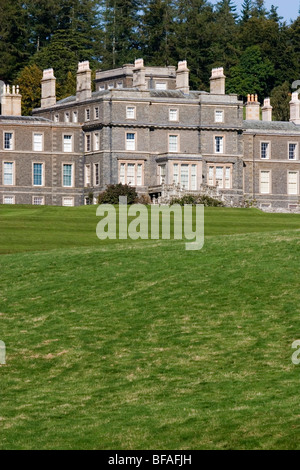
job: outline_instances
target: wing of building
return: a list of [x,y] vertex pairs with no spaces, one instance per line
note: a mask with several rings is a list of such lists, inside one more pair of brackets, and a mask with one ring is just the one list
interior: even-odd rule
[[272,108],[267,98],[262,109],[256,95],[248,95],[244,119],[244,105],[235,94],[226,94],[224,68],[212,69],[210,92],[189,90],[189,72],[186,61],[179,62],[177,67],[145,67],[142,59],[137,59],[134,64],[127,64],[118,69],[96,72],[95,86],[97,91],[92,92],[91,72],[88,61],[78,64],[76,95],[56,101],[56,82],[53,69],[48,69],[43,72],[41,108],[34,110],[32,117],[21,117],[21,96],[17,87],[4,86],[1,94],[0,185],[0,203],[13,204],[82,205],[97,200],[97,196],[110,184],[121,182],[135,186],[139,194],[149,194],[154,201],[167,202],[173,197],[185,194],[207,194],[221,199],[228,205],[241,206],[247,201],[255,201],[258,207],[292,209],[299,207],[299,191],[300,101],[297,92],[292,94],[290,122],[272,122]]

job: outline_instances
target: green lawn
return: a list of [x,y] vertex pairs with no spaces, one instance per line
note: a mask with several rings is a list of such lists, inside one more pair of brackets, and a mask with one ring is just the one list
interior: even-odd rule
[[299,240],[300,216],[287,214],[264,214],[254,209],[235,209],[213,208],[205,210],[205,245],[201,251],[186,251],[183,241],[99,241],[95,232],[98,220],[95,207],[68,208],[19,206],[0,206],[0,339],[7,344],[7,365],[0,367],[0,449],[300,449],[300,367],[291,363],[293,341],[300,338]]

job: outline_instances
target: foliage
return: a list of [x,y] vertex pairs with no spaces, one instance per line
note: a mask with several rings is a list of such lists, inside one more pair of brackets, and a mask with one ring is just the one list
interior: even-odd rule
[[175,198],[171,201],[171,205],[176,204],[178,204],[182,206],[185,205],[193,205],[202,204],[206,207],[220,207],[224,205],[221,201],[218,200],[207,195],[200,195],[196,196],[190,195],[184,195],[183,197],[179,198]]
[[25,67],[19,74],[17,80],[20,87],[20,92],[22,96],[22,115],[30,115],[33,108],[40,107],[40,84],[42,77],[42,71],[34,64]]
[[127,196],[127,202],[129,205],[135,203],[137,200],[137,193],[134,187],[132,187],[126,184],[119,183],[117,184],[108,185],[107,189],[99,195],[98,200],[98,204],[119,204],[119,196]]
[[277,121],[289,121],[290,115],[290,108],[289,103],[291,99],[290,86],[288,82],[285,82],[281,85],[276,87],[272,90],[271,97],[271,104],[274,109],[273,115],[273,119]]

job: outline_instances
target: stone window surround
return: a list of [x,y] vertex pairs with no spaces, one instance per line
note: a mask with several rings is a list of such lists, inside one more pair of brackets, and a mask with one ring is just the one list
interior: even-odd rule
[[[62,151],[65,153],[73,153],[74,151],[74,133],[63,133],[62,136]],[[65,148],[64,145],[64,140],[65,136],[71,136],[71,151],[65,151],[64,148]]]
[[[128,151],[137,151],[137,132],[135,131],[131,131],[125,130],[125,150]],[[134,149],[128,149],[127,146],[128,141],[127,138],[127,134],[134,134],[134,139],[129,140],[133,142],[134,142]]]
[[[264,195],[265,194],[272,194],[272,170],[265,169],[261,169],[259,173],[259,193]],[[261,189],[261,178],[262,172],[268,172],[269,174],[269,192],[262,192]]]
[[[135,120],[136,118],[136,106],[132,105],[128,105],[127,107],[126,105],[126,119]],[[128,111],[129,107],[131,109],[133,109],[133,117],[128,116]]]
[[[44,196],[40,196],[34,195],[36,196],[32,196],[32,205],[45,205],[45,200]],[[34,200],[35,198],[39,198],[42,199],[42,203],[40,204],[34,204]]]
[[127,168],[128,164],[134,164],[135,166],[135,184],[131,185],[134,187],[138,185],[136,184],[137,174],[137,165],[142,165],[142,183],[138,186],[143,186],[144,184],[144,160],[124,160],[124,159],[118,161],[118,180],[120,183],[120,172],[121,164],[125,164],[125,184],[128,184],[126,183],[127,179]]
[[[209,187],[209,167],[214,167],[213,180],[213,186],[216,186],[216,167],[222,167],[223,169],[223,180],[224,184],[223,188],[219,188],[223,190],[228,190],[232,189],[233,175],[233,164],[231,163],[212,163],[208,162],[206,163],[207,167],[207,184]],[[230,170],[230,187],[228,188],[225,187],[226,175],[226,167],[228,168],[229,166]]]
[[[260,159],[263,160],[267,160],[271,159],[271,141],[264,140],[260,140]],[[262,158],[262,144],[268,144],[268,154],[266,158]]]
[[[168,153],[177,154],[175,153],[180,153],[180,134],[170,133],[168,133]],[[176,136],[177,138],[177,149],[175,150],[170,150],[170,137],[172,136]]]
[[[65,161],[61,163],[62,167],[61,165],[62,170],[61,175],[62,175],[61,182],[61,186],[67,188],[74,188],[75,186],[75,163],[73,162],[69,162]],[[64,165],[71,165],[72,167],[71,182],[71,186],[66,186],[62,183],[64,183],[63,179],[64,173]]]
[[[289,169],[288,171],[287,169],[287,195],[290,196],[299,196],[299,171],[297,170],[293,170]],[[289,174],[291,173],[296,173],[297,175],[297,193],[295,194],[291,194],[289,191]]]
[[[39,132],[33,131],[32,134],[32,146],[33,152],[42,152],[46,151],[44,149],[44,132]],[[34,147],[35,143],[34,138],[35,135],[42,135],[42,149],[40,150],[36,150]]]
[[[11,205],[15,204],[15,195],[5,194],[3,194],[3,200],[3,204],[13,204]],[[12,198],[13,200],[13,202],[11,203],[5,203],[4,200],[5,202],[5,198]]]
[[[15,149],[15,132],[12,130],[4,130],[3,133],[3,150],[7,152],[14,151]],[[12,134],[12,148],[9,149],[5,148],[5,134]]]
[[[225,151],[226,147],[226,138],[225,134],[214,134],[213,137],[213,142],[214,148],[213,146],[214,152],[214,154],[219,155],[223,155],[227,152]],[[216,149],[216,138],[219,137],[223,139],[223,151],[221,152],[217,152]]]
[[[16,172],[15,170],[16,166],[16,162],[13,160],[4,160],[2,163],[2,178],[3,186],[10,186],[8,187],[16,186]],[[5,184],[4,183],[4,167],[5,163],[13,163],[13,167],[12,180],[13,178],[12,184],[7,185]]]

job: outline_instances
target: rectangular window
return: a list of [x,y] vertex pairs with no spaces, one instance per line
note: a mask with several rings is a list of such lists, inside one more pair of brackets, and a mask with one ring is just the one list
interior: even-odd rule
[[215,153],[223,153],[224,151],[224,138],[220,136],[216,136],[215,139]]
[[91,184],[91,166],[92,165],[88,164],[86,165],[85,166],[85,186],[87,186]]
[[223,167],[216,166],[216,184],[217,184],[219,188],[223,189]]
[[166,183],[166,165],[164,164],[165,165],[160,165],[159,169],[160,171],[160,184],[162,184]]
[[63,186],[66,187],[72,187],[73,183],[73,164],[63,164]]
[[269,194],[270,192],[270,171],[263,171],[263,169],[260,173],[260,193],[263,194]]
[[126,118],[129,119],[135,119],[135,110],[136,108],[132,106],[127,106],[126,109]]
[[34,196],[33,199],[33,205],[44,205],[44,197],[40,196]]
[[298,189],[298,172],[294,171],[289,171],[288,174],[288,194],[291,195],[298,195],[299,190]]
[[118,89],[123,88],[123,82],[118,82],[117,84],[117,88],[120,88]]
[[126,150],[134,150],[136,149],[135,134],[136,133],[126,133]]
[[90,152],[91,150],[91,136],[90,134],[86,134],[86,152]]
[[3,171],[4,171],[3,180],[3,184],[6,185],[13,185],[14,183],[14,163],[12,162],[4,162]]
[[34,163],[33,166],[33,185],[36,186],[42,186],[43,184],[43,164],[41,163]]
[[178,170],[179,165],[177,164],[173,164],[173,182],[176,184],[180,183],[179,182],[179,174]]
[[197,190],[197,166],[196,164],[192,164],[191,167],[191,190]]
[[297,157],[297,144],[295,143],[290,143],[289,146],[289,159],[291,160],[295,160]]
[[120,166],[120,182],[123,184],[125,184],[125,163],[121,163]]
[[68,123],[70,122],[70,116],[69,112],[66,112],[65,115],[65,122]]
[[181,164],[181,172],[180,176],[181,180],[181,186],[186,189],[189,189],[189,165],[187,164]]
[[3,200],[3,204],[14,204],[15,202],[15,197],[13,196],[4,196]]
[[99,133],[95,133],[94,136],[94,151],[99,151],[100,149],[100,138]]
[[90,109],[86,109],[85,114],[86,112],[86,121],[89,121],[90,119]]
[[99,109],[97,106],[94,111],[95,120],[96,119],[100,118],[99,117]]
[[75,111],[73,113],[73,122],[76,123],[78,122],[78,113],[79,112]]
[[134,186],[135,184],[135,164],[131,163],[128,163],[127,166],[127,184],[130,185]]
[[172,121],[178,121],[178,109],[169,109],[169,120]]
[[109,90],[114,88],[114,84],[113,83],[109,83],[111,84],[108,84],[108,88]]
[[137,170],[136,185],[138,186],[142,186],[142,164],[137,164]]
[[73,147],[72,143],[73,139],[72,140],[72,135],[64,135],[63,138],[63,151],[68,153],[72,152],[72,147]]
[[261,142],[261,159],[269,159],[269,143],[265,142]]
[[214,167],[212,166],[209,167],[208,176],[208,185],[213,186],[214,186]]
[[218,123],[222,123],[223,121],[223,111],[216,110],[215,113],[215,122]]
[[72,198],[64,197],[63,199],[63,203],[62,205],[66,207],[70,207],[74,206],[74,198]]
[[94,164],[94,185],[97,186],[100,184],[100,167],[99,163],[95,163],[97,164]]
[[169,152],[178,152],[178,135],[169,135]]
[[7,150],[13,150],[13,133],[5,132],[4,135],[4,149]]
[[43,134],[38,133],[34,133],[33,140],[33,151],[39,152],[43,150]]
[[225,170],[225,189],[230,189],[231,187],[231,169],[230,167],[226,167]]

